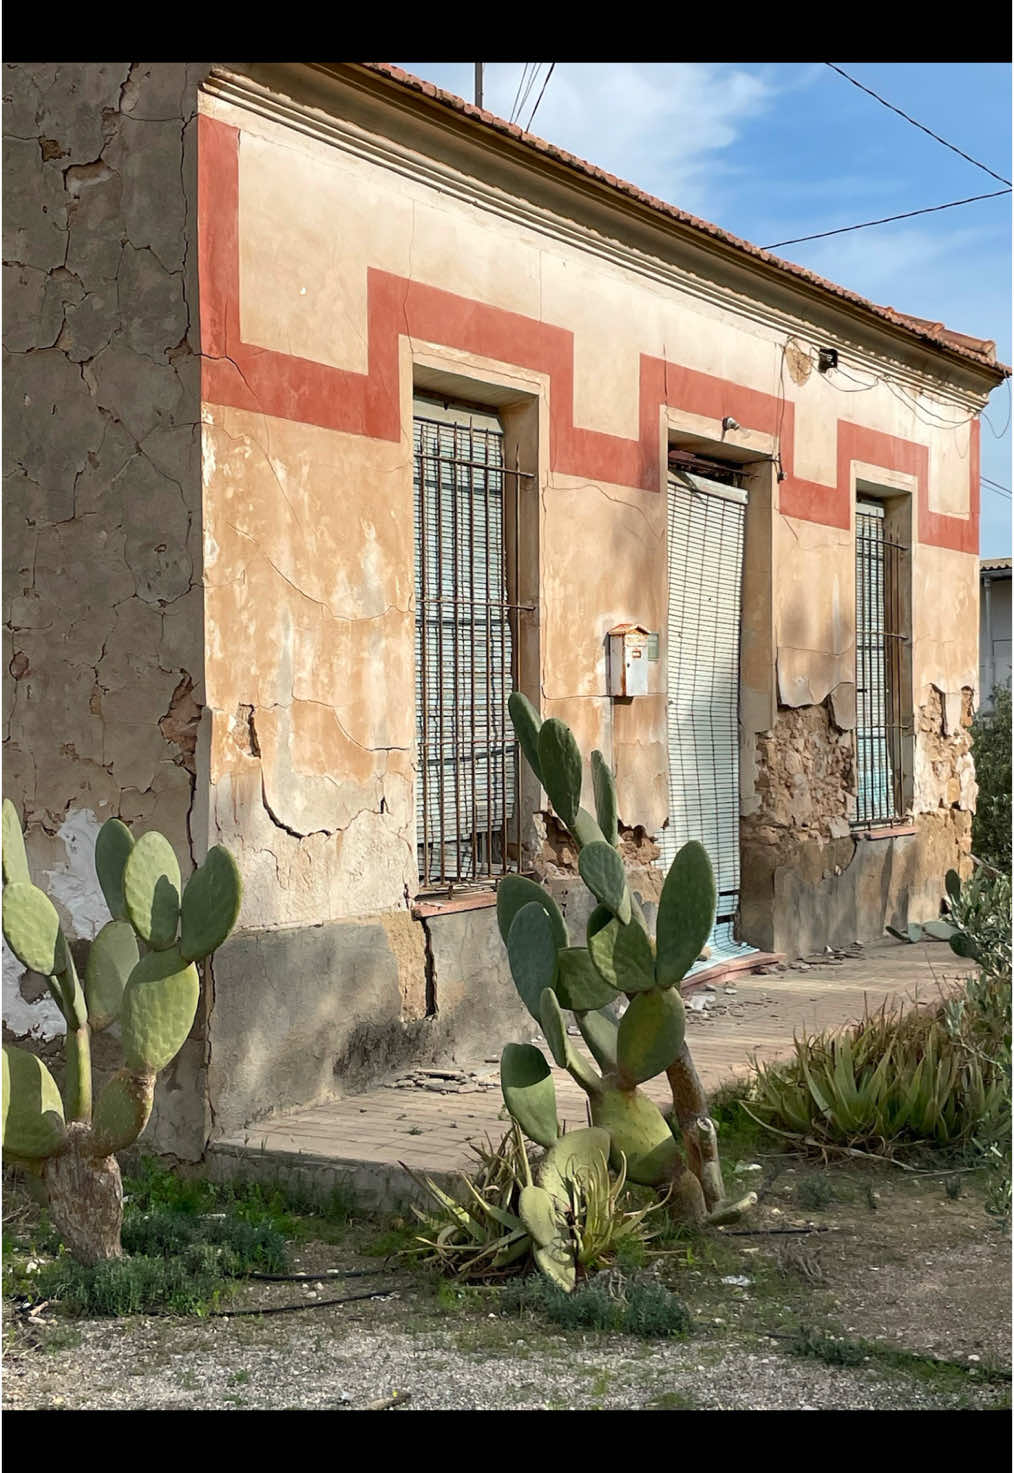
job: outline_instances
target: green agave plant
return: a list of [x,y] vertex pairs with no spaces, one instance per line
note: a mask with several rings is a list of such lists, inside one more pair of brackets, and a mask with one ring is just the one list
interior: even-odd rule
[[[656,936],[652,939],[639,903],[630,890],[619,848],[617,799],[612,774],[599,751],[590,756],[596,816],[580,806],[583,759],[570,728],[557,718],[542,721],[523,694],[512,694],[509,709],[525,757],[577,847],[580,876],[597,901],[583,938],[572,938],[559,907],[541,884],[520,875],[505,876],[497,891],[497,917],[517,992],[540,1027],[556,1066],[566,1069],[589,1097],[590,1130],[561,1136],[552,1071],[542,1052],[531,1044],[507,1044],[501,1058],[501,1086],[508,1111],[527,1136],[551,1154],[582,1135],[601,1143],[614,1171],[623,1170],[632,1182],[665,1190],[673,1216],[696,1223],[732,1222],[757,1200],[752,1193],[736,1202],[725,1202],[716,1131],[685,1038],[685,1015],[679,985],[710,935],[716,904],[714,877],[704,847],[691,841],[679,851],[666,877],[659,903]],[[542,1234],[544,1259],[551,1260],[550,1207],[544,1182],[526,1198],[532,1235]],[[674,1100],[671,1120],[637,1087],[665,1072]],[[571,1011],[592,1060],[572,1044],[564,1017]],[[629,1005],[618,1023],[611,1008],[623,996]]]
[[[237,866],[226,848],[214,846],[183,887],[178,859],[167,839],[152,830],[136,840],[118,819],[107,820],[96,837],[96,875],[112,917],[91,943],[83,976],[79,975],[53,903],[31,880],[21,826],[14,805],[6,798],[2,805],[3,936],[22,965],[42,975],[66,1022],[65,1070],[62,1092],[43,1061],[23,1048],[3,1046],[2,1131],[4,1160],[41,1179],[55,1226],[74,1257],[86,1264],[121,1255],[122,1186],[115,1154],[134,1142],[146,1125],[152,1108],[156,1075],[176,1056],[192,1027],[201,991],[196,965],[227,938],[239,913],[241,890]],[[125,1063],[92,1102],[91,1036],[118,1023]]]
[[572,1290],[580,1274],[611,1263],[622,1243],[631,1239],[647,1241],[653,1234],[646,1218],[662,1204],[652,1202],[638,1209],[624,1205],[625,1167],[612,1175],[607,1164],[608,1141],[598,1131],[578,1130],[563,1137],[537,1160],[516,1122],[495,1149],[490,1143],[475,1148],[480,1167],[472,1177],[463,1176],[464,1200],[455,1199],[430,1179],[413,1176],[436,1202],[436,1212],[412,1208],[423,1229],[411,1253],[462,1279],[493,1279],[526,1269],[533,1262],[562,1289]]

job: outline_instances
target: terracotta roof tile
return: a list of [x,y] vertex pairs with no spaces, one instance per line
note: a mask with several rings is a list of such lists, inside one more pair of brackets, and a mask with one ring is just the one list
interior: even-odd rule
[[1009,377],[1012,369],[997,361],[995,341],[980,339],[949,330],[944,325],[881,306],[797,264],[784,260],[709,222],[692,215],[587,162],[461,98],[388,63],[362,63],[361,65],[407,88],[423,94],[484,125],[597,180],[674,221],[694,229],[784,273],[854,305],[898,327],[925,344],[950,351],[976,365],[993,370],[998,377]]

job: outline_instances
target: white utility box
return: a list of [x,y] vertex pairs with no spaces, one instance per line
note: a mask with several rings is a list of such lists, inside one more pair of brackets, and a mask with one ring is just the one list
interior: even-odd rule
[[659,661],[659,634],[636,624],[623,624],[609,630],[609,694],[614,697],[631,697],[649,694],[649,665]]

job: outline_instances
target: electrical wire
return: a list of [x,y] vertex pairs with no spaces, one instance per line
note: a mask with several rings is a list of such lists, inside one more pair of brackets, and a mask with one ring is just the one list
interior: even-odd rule
[[1006,189],[953,201],[937,206],[923,208],[849,226],[809,235],[780,241],[761,247],[765,250],[772,250],[792,244],[816,240],[913,217],[941,211],[979,201],[1011,194],[1011,187]]
[[524,86],[525,80],[528,70],[532,63],[527,62],[523,65],[523,69],[518,84],[508,121],[513,124],[518,113],[522,87]]
[[1012,501],[1012,496],[1010,492],[1005,492],[987,482],[983,482],[983,489],[991,492],[1008,501]]
[[542,99],[554,70],[556,63],[552,62],[534,107],[528,121],[526,131],[530,131],[531,129],[535,114]]
[[520,101],[513,121],[519,122],[522,113],[527,103],[528,99],[540,70],[542,63],[530,63],[532,70],[521,94]]
[[1000,182],[1010,186],[1012,181],[1008,180],[946,140],[889,102],[874,91],[858,81],[837,65],[826,61],[825,65],[856,87],[864,92],[920,130],[927,134],[941,144]]

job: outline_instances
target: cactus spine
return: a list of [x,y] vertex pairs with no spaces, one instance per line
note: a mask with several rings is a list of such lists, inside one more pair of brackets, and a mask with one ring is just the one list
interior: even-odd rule
[[[86,1264],[121,1255],[122,1190],[115,1153],[133,1143],[147,1124],[152,1107],[156,1074],[176,1056],[192,1026],[201,989],[195,962],[208,956],[228,936],[238,916],[242,886],[235,862],[223,846],[215,846],[181,892],[180,866],[170,844],[160,833],[148,832],[136,842],[120,820],[108,819],[96,837],[95,870],[112,917],[92,941],[82,983],[53,904],[31,880],[21,827],[13,804],[6,798],[2,805],[3,859],[3,935],[24,966],[42,974],[67,1024],[65,1075],[62,1094],[44,1063],[28,1051],[3,1045],[3,1147],[5,1159],[41,1177],[55,1224],[73,1255]],[[92,1101],[91,1035],[116,1022],[120,1027],[126,1064]]]
[[[531,880],[508,876],[498,890],[497,919],[519,995],[540,1025],[556,1065],[568,1070],[587,1095],[595,1140],[608,1143],[609,1162],[635,1182],[671,1190],[670,1211],[694,1223],[733,1221],[757,1200],[753,1193],[734,1203],[725,1201],[715,1128],[685,1038],[685,1012],[678,987],[711,933],[717,899],[707,852],[693,840],[681,849],[664,881],[654,942],[628,882],[618,847],[617,802],[612,774],[598,751],[590,759],[596,816],[580,807],[582,758],[570,728],[556,718],[543,723],[526,698],[515,691],[509,708],[524,754],[578,848],[580,876],[598,902],[588,922],[583,946],[575,944],[551,895]],[[508,1110],[528,1137],[556,1152],[556,1103],[552,1075],[539,1049],[509,1043],[501,1060],[501,1085]],[[673,1115],[667,1117],[637,1086],[665,1072],[673,1095]],[[571,1043],[562,1010],[570,1010],[597,1068]],[[533,1197],[533,1220],[545,1236],[546,1201]],[[618,1025],[609,1008],[623,995],[629,1005]],[[540,1262],[545,1269],[555,1262],[548,1243]]]

